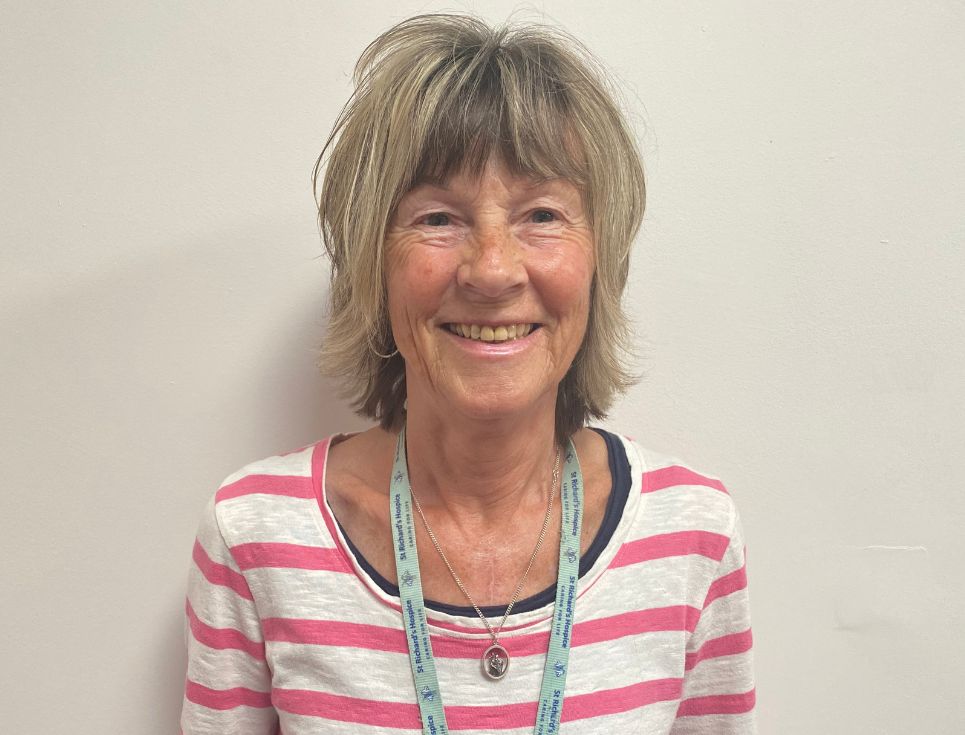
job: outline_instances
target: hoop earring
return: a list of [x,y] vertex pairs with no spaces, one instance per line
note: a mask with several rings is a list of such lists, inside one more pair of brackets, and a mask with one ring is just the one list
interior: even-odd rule
[[383,359],[390,359],[399,353],[398,347],[392,352],[386,355],[380,353],[376,350],[370,344],[370,348],[375,355]]
[[368,346],[372,353],[381,358],[386,360],[390,359],[399,353],[398,347],[393,351],[388,354],[382,354],[373,346],[371,338],[368,341]]

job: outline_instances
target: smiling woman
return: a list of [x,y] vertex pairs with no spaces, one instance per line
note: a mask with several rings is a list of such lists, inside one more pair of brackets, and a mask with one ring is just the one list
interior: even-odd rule
[[580,198],[580,213],[593,236],[595,264],[588,331],[557,395],[558,438],[563,439],[592,418],[602,418],[615,395],[630,385],[628,323],[620,303],[628,272],[630,248],[643,216],[646,188],[639,153],[603,69],[579,41],[557,29],[541,25],[492,28],[471,17],[430,15],[408,19],[375,40],[363,53],[355,69],[356,91],[344,108],[316,166],[316,181],[321,180],[318,217],[333,266],[331,318],[321,361],[322,370],[343,380],[347,394],[363,414],[378,419],[385,429],[402,426],[406,371],[400,355],[384,361],[379,355],[394,352],[385,285],[385,234],[404,196],[432,184],[440,196],[456,173],[474,179],[494,162],[531,185],[555,182]]
[[[503,163],[492,160],[479,175],[460,173],[443,186],[422,184],[404,195],[386,234],[388,308],[394,341],[404,362],[410,418],[424,406],[439,405],[470,420],[496,419],[501,415],[542,417],[554,413],[558,386],[570,368],[586,332],[594,264],[593,235],[577,188],[563,179],[534,185],[528,178],[513,176]],[[543,411],[521,409],[542,404]]]
[[736,511],[722,483],[613,433],[588,427],[629,383],[627,319],[621,305],[632,241],[644,213],[644,179],[636,146],[599,67],[575,39],[545,26],[491,28],[472,17],[443,15],[412,18],[383,33],[363,54],[356,70],[356,86],[316,166],[321,229],[332,264],[331,315],[320,366],[341,379],[358,412],[378,423],[366,432],[331,437],[294,452],[251,464],[226,479],[201,520],[187,602],[189,661],[182,722],[184,735],[425,732],[753,734],[754,689],[742,533]]

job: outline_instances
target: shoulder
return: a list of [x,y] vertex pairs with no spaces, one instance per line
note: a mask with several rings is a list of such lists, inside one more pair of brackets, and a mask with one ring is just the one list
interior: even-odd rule
[[694,531],[708,532],[731,538],[739,521],[737,510],[733,497],[719,476],[707,469],[676,456],[649,449],[634,439],[624,435],[619,435],[626,451],[632,477],[633,491],[639,493],[643,516],[648,524],[668,533]]
[[317,504],[316,465],[329,440],[327,439],[295,450],[266,457],[247,464],[225,477],[209,502],[210,521],[216,524],[230,547],[273,536],[270,527],[277,526],[279,530],[291,522],[291,515],[303,515],[307,504]]

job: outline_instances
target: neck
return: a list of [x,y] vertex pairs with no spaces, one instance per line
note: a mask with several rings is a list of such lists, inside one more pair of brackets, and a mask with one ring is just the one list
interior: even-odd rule
[[542,507],[550,491],[553,465],[557,449],[555,434],[555,395],[549,395],[544,404],[513,416],[473,421],[446,411],[434,411],[430,405],[410,395],[406,424],[407,461],[413,490],[424,507],[434,506],[461,525],[494,526],[506,521],[524,504],[533,503]]

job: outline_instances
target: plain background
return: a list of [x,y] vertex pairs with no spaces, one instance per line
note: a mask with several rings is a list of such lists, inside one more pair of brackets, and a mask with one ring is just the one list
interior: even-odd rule
[[519,18],[556,21],[587,42],[618,78],[645,155],[650,203],[636,252],[626,304],[635,318],[645,377],[620,403],[607,425],[722,478],[740,505],[748,538],[761,732],[787,734],[953,734],[965,731],[963,615],[965,280],[963,45],[965,6],[960,2],[646,2],[370,2],[3,3],[0,36],[0,245],[2,494],[0,498],[1,730],[29,734],[172,733],[177,727],[184,667],[182,628],[184,586],[199,512],[225,475],[250,461],[361,426],[313,369],[314,349],[323,336],[327,280],[308,178],[316,156],[351,87],[351,67],[365,45],[394,22],[421,11],[472,10],[499,22],[520,6]]

